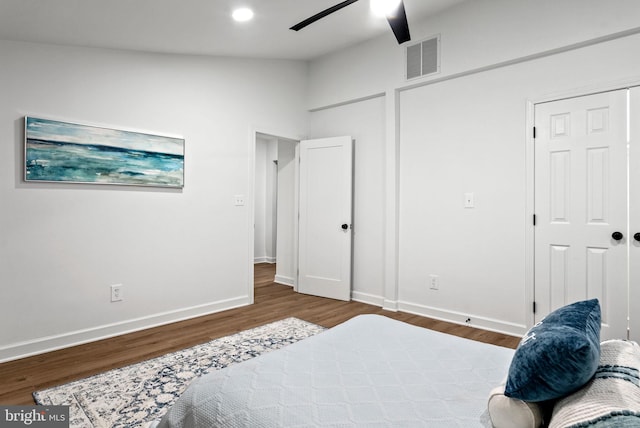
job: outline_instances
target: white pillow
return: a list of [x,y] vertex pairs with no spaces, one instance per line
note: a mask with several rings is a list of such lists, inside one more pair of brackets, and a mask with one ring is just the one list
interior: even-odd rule
[[510,398],[504,395],[505,385],[503,384],[491,390],[488,403],[488,410],[492,425],[496,428],[539,428],[543,422],[543,415],[541,407],[536,403],[523,401],[519,399]]
[[640,346],[635,342],[619,340],[609,340],[601,343],[601,357],[599,365],[593,379],[582,388],[574,393],[556,402],[550,421],[549,428],[563,428],[576,425],[587,426],[640,426]]

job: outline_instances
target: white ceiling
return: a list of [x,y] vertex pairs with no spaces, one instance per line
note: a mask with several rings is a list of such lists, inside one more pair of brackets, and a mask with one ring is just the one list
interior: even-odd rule
[[[393,34],[385,18],[374,18],[369,12],[369,0],[360,0],[296,33],[288,28],[308,17],[340,2],[342,0],[0,0],[0,39],[20,41],[137,50],[151,52],[288,59],[311,59],[385,33],[395,41]],[[466,0],[404,0],[410,28],[412,24]],[[235,23],[230,16],[232,10],[240,6],[250,6],[255,12],[255,20],[245,23]]]

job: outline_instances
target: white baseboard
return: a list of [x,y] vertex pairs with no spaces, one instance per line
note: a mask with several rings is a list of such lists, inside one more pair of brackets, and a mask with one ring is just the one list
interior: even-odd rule
[[45,337],[0,347],[0,363],[40,354],[104,339],[189,319],[243,306],[250,305],[248,296],[243,296],[237,298],[229,299],[162,313],[125,321],[57,335]]
[[255,257],[254,260],[254,264],[265,263],[273,264],[276,263],[276,258],[274,257],[268,257],[264,256],[266,257]]
[[275,275],[274,282],[280,284],[289,286],[293,287],[295,285],[295,281],[294,278],[292,278],[280,275]]
[[494,319],[466,314],[454,311],[445,310],[407,302],[399,301],[398,308],[400,311],[461,325],[465,325],[490,331],[506,334],[512,336],[520,337],[524,335],[527,330],[525,325],[512,323]]
[[377,306],[382,308],[384,300],[383,297],[357,291],[352,291],[351,296],[352,300],[359,302]]
[[385,299],[382,305],[382,309],[394,312],[398,312],[398,301],[394,300],[389,300]]

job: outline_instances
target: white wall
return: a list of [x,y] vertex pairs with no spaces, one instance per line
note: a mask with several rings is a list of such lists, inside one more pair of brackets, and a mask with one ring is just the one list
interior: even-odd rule
[[266,188],[267,202],[265,212],[266,231],[265,240],[265,247],[266,251],[265,256],[267,261],[272,262],[276,262],[277,228],[277,194],[278,168],[277,164],[278,156],[278,139],[269,142],[267,147],[266,166]]
[[278,160],[278,138],[258,134],[256,141],[255,164],[255,176],[254,199],[255,203],[254,230],[254,262],[259,263],[263,262],[276,263],[276,245],[277,187],[277,167],[273,160]]
[[[581,92],[634,75],[640,80],[640,58],[628,52],[640,52],[640,34],[630,37],[415,89],[401,93],[399,284],[400,308],[411,311],[463,322],[469,316],[473,323],[516,333],[525,329],[527,314],[531,313],[531,301],[525,293],[526,255],[525,228],[531,224],[531,213],[527,214],[526,151],[527,101],[544,99],[552,94],[563,94],[570,89]],[[465,210],[463,203],[465,192],[474,192],[476,208]],[[428,274],[440,275],[440,289],[435,291],[428,289]]]
[[276,228],[277,232],[276,253],[277,260],[275,281],[282,284],[294,286],[297,274],[297,258],[295,253],[297,249],[297,197],[296,176],[298,171],[296,167],[296,146],[297,142],[278,138],[278,174],[277,207],[277,223]]
[[265,257],[266,250],[265,235],[265,217],[266,195],[266,170],[267,150],[268,140],[260,137],[256,137],[255,160],[255,176],[254,199],[254,262],[263,262]]
[[[412,41],[418,41],[437,34],[441,34],[441,73],[409,82],[410,83],[437,79],[521,57],[532,55],[639,27],[640,18],[640,3],[636,0],[612,0],[605,2],[598,0],[473,0],[462,3],[422,22],[411,22]],[[404,46],[398,46],[390,31],[385,35],[315,60],[311,63],[308,107],[314,109],[385,92],[389,88],[397,88],[409,83],[404,80]]]
[[318,138],[348,135],[354,139],[353,244],[352,297],[357,300],[382,306],[384,298],[383,284],[384,276],[384,235],[385,195],[383,191],[385,183],[384,163],[385,147],[385,97],[379,97],[354,103],[334,108],[317,111],[310,114],[309,130],[310,138]]
[[[13,327],[0,329],[0,361],[22,355],[249,303],[250,220],[251,202],[243,207],[234,207],[233,195],[245,194],[249,203],[249,158],[253,143],[252,128],[280,129],[288,135],[303,135],[307,116],[303,107],[307,65],[299,62],[231,59],[164,55],[65,47],[0,41],[0,215],[0,325]],[[115,186],[23,183],[23,115],[109,125],[120,128],[181,135],[186,139],[184,190],[174,190]],[[109,303],[109,285],[123,283],[125,300],[118,303]]]
[[[339,116],[342,105],[382,94],[387,99],[383,116],[386,126],[376,132],[385,142],[385,250],[384,299],[397,301],[386,306],[461,323],[471,317],[471,325],[518,334],[524,333],[531,317],[532,292],[527,264],[527,237],[531,213],[527,213],[527,101],[560,94],[577,93],[636,79],[640,76],[638,58],[631,53],[640,51],[637,26],[640,21],[640,1],[622,0],[604,3],[595,0],[539,1],[476,0],[459,5],[427,21],[411,25],[414,40],[440,33],[441,39],[441,74],[405,83],[403,76],[403,52],[388,35],[318,59],[310,64],[309,107],[318,111],[311,114],[311,126],[315,135],[323,135],[332,129],[331,121],[316,122],[316,114]],[[464,192],[476,193],[476,209],[465,210],[462,205]],[[428,274],[440,274],[440,291],[428,290]],[[363,125],[358,117],[343,116],[344,129]],[[380,125],[371,118],[364,125],[376,129]]]

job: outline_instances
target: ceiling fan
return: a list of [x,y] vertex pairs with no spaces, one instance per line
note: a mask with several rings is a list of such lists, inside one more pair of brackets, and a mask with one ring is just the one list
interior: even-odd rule
[[[394,10],[386,13],[386,17],[399,44],[411,40],[406,14],[403,1],[400,0]],[[359,0],[347,0],[339,3],[316,14],[306,19],[291,27],[290,28],[291,30],[298,31],[315,22],[349,5],[354,3]]]

